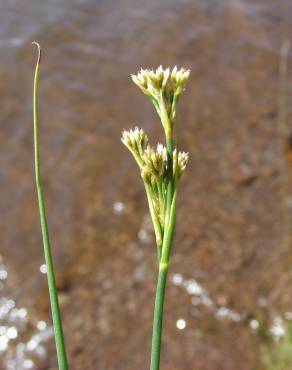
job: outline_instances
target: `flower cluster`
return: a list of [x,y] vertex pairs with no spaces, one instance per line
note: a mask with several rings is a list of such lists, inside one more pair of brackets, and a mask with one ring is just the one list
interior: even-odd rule
[[[148,138],[144,131],[137,127],[133,130],[123,131],[121,140],[125,146],[129,149],[133,156],[139,166],[142,178],[146,186],[150,188],[151,192],[151,198],[156,213],[162,226],[164,225],[165,205],[166,201],[167,181],[168,164],[167,155],[167,150],[162,144],[158,144],[156,149],[148,144]],[[186,167],[188,159],[188,153],[183,152],[179,152],[177,158],[177,151],[173,150],[173,176],[178,179],[180,178]]]
[[141,69],[137,75],[132,75],[132,80],[146,95],[151,96],[157,100],[159,100],[160,92],[164,92],[172,96],[177,96],[181,95],[185,88],[185,86],[190,74],[190,71],[183,68],[179,69],[175,66],[171,72],[169,68],[165,69],[161,66],[156,69],[156,71],[148,69]]
[[172,126],[176,113],[176,107],[178,99],[184,90],[190,74],[190,71],[183,68],[179,69],[175,66],[172,71],[168,68],[164,69],[161,65],[156,71],[147,69],[143,69],[136,75],[132,75],[133,82],[141,89],[143,93],[150,97],[162,121],[164,128],[170,131],[172,130]]
[[[166,178],[168,166],[166,147],[159,143],[156,149],[148,144],[148,138],[145,132],[137,127],[133,130],[123,131],[121,140],[125,146],[129,149],[139,166],[141,173],[143,179],[154,185],[161,180]],[[186,167],[188,159],[188,153],[183,152],[179,152],[177,157],[176,148],[173,152],[173,172],[175,176],[177,166],[178,172],[178,178],[180,178]]]
[[176,176],[176,167],[178,172],[177,175],[179,179],[184,171],[185,171],[189,156],[189,154],[185,152],[178,152],[178,158],[176,158],[177,154],[177,152],[178,151],[174,150],[173,159],[173,171],[175,178]]
[[[177,185],[180,178],[186,167],[188,159],[188,153],[177,151],[176,146],[173,127],[178,99],[184,90],[191,71],[181,68],[174,67],[171,71],[169,68],[163,69],[161,65],[156,71],[152,70],[142,70],[136,75],[132,75],[133,81],[151,100],[155,107],[163,126],[166,140],[166,147],[159,143],[156,148],[149,145],[149,141],[145,132],[137,127],[128,131],[122,133],[122,142],[131,152],[139,167],[145,187],[159,251],[158,254],[160,256],[162,252],[162,246],[164,239],[164,233],[173,233],[173,228],[175,217]],[[167,254],[169,252],[165,252],[164,259]],[[167,239],[168,244],[171,239]]]
[[135,127],[134,131],[132,129],[128,131],[123,131],[121,140],[123,143],[130,151],[133,155],[140,168],[141,169],[142,169],[144,165],[143,160],[144,153],[147,147],[148,143],[148,138],[144,131],[143,130],[138,128],[139,127]]

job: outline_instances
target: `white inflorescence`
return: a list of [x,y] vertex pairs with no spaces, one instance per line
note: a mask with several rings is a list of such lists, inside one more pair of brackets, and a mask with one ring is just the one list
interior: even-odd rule
[[170,189],[169,184],[172,183],[172,187],[176,187],[177,181],[187,166],[188,154],[184,152],[178,152],[172,149],[175,145],[174,132],[174,128],[176,112],[176,107],[178,99],[184,90],[191,71],[183,68],[179,69],[175,66],[172,70],[159,66],[156,70],[146,69],[141,69],[139,73],[131,76],[133,81],[145,94],[149,96],[158,114],[165,133],[167,148],[159,143],[156,148],[149,145],[147,136],[143,130],[136,127],[128,131],[123,131],[121,140],[132,154],[139,167],[142,178],[144,182],[152,220],[154,226],[157,244],[161,244],[163,234],[169,212],[171,207],[167,199],[167,193]]
[[[152,183],[166,176],[167,170],[167,152],[166,147],[159,143],[158,144],[156,150],[148,144],[148,138],[142,129],[136,128],[133,130],[123,131],[121,140],[126,147],[130,150],[139,166],[141,170],[142,178],[147,179]],[[178,176],[179,178],[186,168],[188,157],[188,153],[184,152],[179,152],[177,161],[176,159],[178,151],[174,150],[173,155],[173,169],[175,173],[177,163],[178,171]]]
[[170,68],[164,68],[161,66],[155,70],[149,69],[141,69],[139,73],[131,76],[134,83],[141,89],[143,93],[149,96],[157,112],[161,119],[161,123],[166,131],[172,131],[174,121],[176,114],[176,107],[179,97],[185,89],[186,84],[189,79],[190,71],[184,68],[179,69],[175,66],[171,72]]
[[139,73],[131,76],[133,81],[145,94],[153,97],[158,100],[159,96],[161,90],[166,92],[170,95],[179,96],[184,90],[185,86],[190,74],[190,70],[184,69],[185,68],[178,69],[176,65],[171,72],[169,68],[164,69],[161,65],[155,71],[151,69],[141,69]]
[[121,140],[126,147],[131,151],[134,151],[137,155],[142,156],[145,150],[148,143],[148,138],[144,131],[143,130],[138,128],[139,127],[135,127],[135,129],[130,129],[129,131],[125,130],[123,131]]

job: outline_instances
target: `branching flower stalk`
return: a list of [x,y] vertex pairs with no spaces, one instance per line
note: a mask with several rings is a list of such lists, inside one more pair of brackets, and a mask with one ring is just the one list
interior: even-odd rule
[[147,136],[143,130],[138,128],[123,132],[121,140],[130,151],[138,164],[145,187],[151,217],[153,223],[157,246],[158,274],[154,313],[150,370],[160,370],[160,360],[164,299],[171,249],[175,229],[177,200],[178,182],[186,167],[188,157],[187,153],[178,151],[178,144],[174,134],[177,103],[189,77],[190,71],[174,67],[171,72],[169,68],[164,69],[160,66],[156,71],[150,70],[142,70],[136,75],[132,75],[132,80],[152,102],[157,112],[163,127],[166,145],[158,144],[156,148],[149,145]]
[[59,370],[68,370],[68,365],[65,345],[61,315],[59,304],[54,270],[52,254],[50,243],[47,221],[44,196],[42,182],[40,167],[39,131],[38,106],[38,88],[39,70],[41,58],[41,50],[39,45],[35,41],[34,43],[38,48],[38,57],[35,71],[34,82],[33,104],[34,120],[34,145],[35,167],[36,184],[40,217],[43,242],[44,248],[45,260],[47,268],[47,275],[51,307],[54,331],[58,362]]

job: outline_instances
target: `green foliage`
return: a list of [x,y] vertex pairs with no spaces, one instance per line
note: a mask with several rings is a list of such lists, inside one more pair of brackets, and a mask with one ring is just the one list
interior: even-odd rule
[[68,370],[68,364],[64,336],[63,331],[61,314],[59,305],[57,288],[56,284],[52,253],[49,235],[46,212],[41,173],[39,133],[38,95],[39,70],[41,58],[41,49],[38,43],[34,42],[38,49],[38,57],[35,70],[34,82],[33,101],[34,123],[34,147],[35,169],[36,186],[37,192],[41,229],[42,234],[45,260],[47,268],[47,276],[53,324],[59,370]]
[[292,323],[288,322],[285,327],[285,332],[284,336],[279,339],[266,341],[262,346],[261,351],[261,357],[263,366],[263,370],[292,370]]

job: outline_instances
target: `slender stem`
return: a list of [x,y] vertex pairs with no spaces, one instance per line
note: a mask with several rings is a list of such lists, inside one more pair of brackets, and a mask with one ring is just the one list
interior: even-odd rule
[[163,321],[163,311],[166,285],[168,269],[168,263],[164,263],[160,262],[159,267],[158,279],[157,283],[155,303],[154,314],[153,329],[152,340],[151,361],[150,370],[159,370],[160,366],[160,360],[161,344]]
[[51,249],[46,214],[45,203],[41,177],[40,164],[39,135],[38,103],[38,89],[39,69],[41,57],[41,50],[39,44],[35,43],[38,48],[38,58],[35,71],[34,82],[33,104],[34,120],[34,146],[35,168],[36,185],[37,191],[39,209],[43,242],[44,248],[45,260],[47,268],[47,275],[51,307],[54,330],[58,362],[59,370],[68,370],[68,366],[61,316],[58,299],[56,283],[54,271],[52,254]]
[[164,236],[163,240],[162,253],[159,265],[158,279],[157,283],[154,313],[153,326],[152,342],[151,355],[151,361],[150,370],[159,370],[160,366],[161,341],[162,337],[163,321],[163,313],[165,294],[165,290],[166,286],[170,252],[175,228],[176,204],[176,191],[174,194],[171,210],[169,224]]
[[168,137],[166,141],[167,149],[168,170],[167,177],[167,193],[166,210],[165,231],[163,237],[162,252],[159,267],[158,278],[156,290],[156,294],[154,312],[151,356],[150,370],[160,370],[160,362],[161,344],[163,324],[163,312],[167,277],[171,247],[175,228],[176,210],[176,205],[177,193],[175,187],[175,180],[173,174],[173,139]]
[[170,215],[168,224],[167,229],[165,232],[163,240],[162,249],[161,262],[164,263],[168,263],[170,258],[170,254],[172,245],[173,238],[175,230],[176,217],[177,197],[177,188],[174,193],[170,211]]

